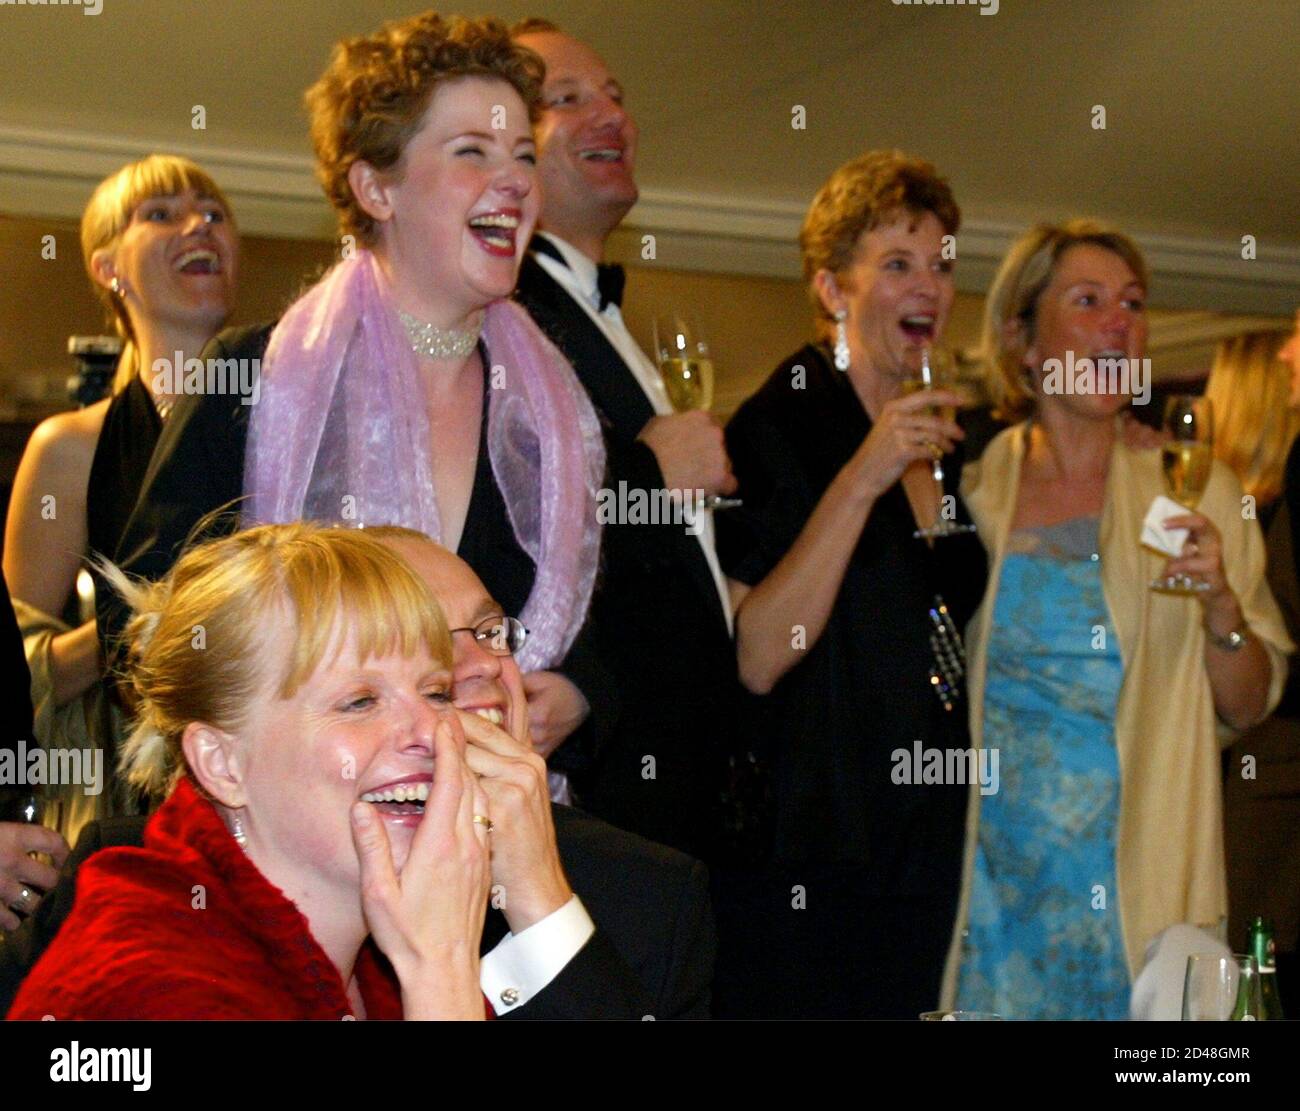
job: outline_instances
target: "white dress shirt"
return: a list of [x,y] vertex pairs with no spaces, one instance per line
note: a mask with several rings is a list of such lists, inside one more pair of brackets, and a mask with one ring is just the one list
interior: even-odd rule
[[[546,238],[566,260],[567,266],[540,252],[533,253],[537,263],[573,297],[612,345],[636,380],[656,414],[668,415],[674,412],[661,376],[655,364],[639,346],[627,328],[618,305],[609,303],[602,312],[600,305],[597,264],[576,248],[552,233],[538,233]],[[711,511],[701,513],[697,537],[715,584],[729,633],[733,632],[733,621],[727,584],[716,555],[714,525]]]
[[572,960],[595,932],[595,926],[576,893],[566,904],[519,934],[509,934],[480,961],[480,986],[495,1012],[500,1015],[521,1007],[543,990]]

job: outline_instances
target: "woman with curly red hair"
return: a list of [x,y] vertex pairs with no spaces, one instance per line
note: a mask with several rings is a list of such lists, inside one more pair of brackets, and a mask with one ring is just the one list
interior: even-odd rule
[[202,515],[242,496],[245,524],[305,518],[351,525],[395,524],[417,529],[458,552],[532,632],[523,655],[535,737],[570,732],[587,715],[586,682],[558,674],[583,623],[595,576],[599,536],[593,501],[604,471],[598,420],[569,365],[509,296],[539,208],[532,127],[544,67],[535,55],[512,42],[504,24],[425,12],[336,44],[328,69],[307,93],[318,174],[339,220],[343,258],[271,328],[218,337],[210,356],[261,361],[260,400],[251,407],[212,397],[187,398],[158,449],[153,473],[119,555],[127,569],[153,578],[165,572],[179,544]]

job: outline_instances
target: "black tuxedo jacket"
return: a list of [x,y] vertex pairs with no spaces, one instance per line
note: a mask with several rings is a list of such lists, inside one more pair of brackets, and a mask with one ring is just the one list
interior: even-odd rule
[[[682,524],[605,523],[602,544],[602,570],[592,608],[592,636],[602,662],[615,672],[621,710],[591,769],[573,777],[581,805],[609,822],[696,855],[710,855],[725,760],[733,749],[739,693],[734,652],[718,592],[698,540]],[[665,483],[652,450],[636,439],[654,412],[632,371],[579,304],[529,254],[522,265],[516,297],[572,364],[601,418],[607,446],[607,488],[656,491]]]
[[[528,1003],[501,1017],[511,1019],[579,1019],[708,1018],[715,942],[706,871],[697,860],[609,826],[575,809],[556,805],[553,810],[560,856],[571,884],[597,925],[596,933],[551,983]],[[101,848],[142,845],[146,817],[116,817],[87,825],[65,864],[60,881],[16,932],[0,936],[0,1016],[6,1014],[24,978],[54,938],[73,908],[76,871],[86,859]],[[509,930],[502,913],[489,909],[484,931],[483,952],[493,948]]]

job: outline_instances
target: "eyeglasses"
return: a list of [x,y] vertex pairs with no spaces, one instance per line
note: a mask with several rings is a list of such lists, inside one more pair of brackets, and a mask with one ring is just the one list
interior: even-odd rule
[[521,650],[526,641],[528,631],[517,618],[503,616],[487,617],[476,626],[451,629],[449,633],[470,632],[480,647],[496,656],[510,656]]

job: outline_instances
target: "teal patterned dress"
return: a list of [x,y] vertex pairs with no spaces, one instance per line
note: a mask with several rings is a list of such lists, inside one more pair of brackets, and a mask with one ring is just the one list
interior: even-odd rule
[[999,750],[999,790],[982,798],[969,912],[957,996],[960,1009],[995,1012],[1009,1019],[1126,1019],[1130,986],[1120,927],[1115,867],[1120,784],[1114,720],[1123,667],[1101,587],[1097,518],[1081,518],[1013,534],[1003,563],[989,643],[984,708],[984,747]]

